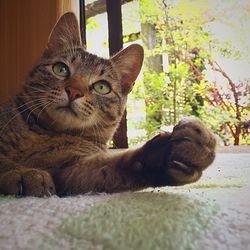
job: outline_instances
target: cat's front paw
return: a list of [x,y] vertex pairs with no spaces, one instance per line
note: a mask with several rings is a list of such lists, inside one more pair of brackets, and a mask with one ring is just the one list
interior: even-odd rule
[[50,196],[56,193],[54,183],[50,174],[46,172],[41,170],[31,169],[15,169],[17,170],[12,170],[5,173],[0,176],[0,193],[5,195],[28,196],[34,196],[39,197]]
[[173,185],[180,185],[193,182],[199,179],[202,174],[202,171],[208,167],[213,161],[215,157],[215,151],[216,141],[213,135],[204,125],[199,119],[195,118],[185,118],[179,122],[179,124],[175,126],[170,140],[171,142],[171,147],[170,154],[168,158],[167,166],[167,171],[173,179]]
[[213,161],[215,157],[215,148],[216,142],[213,135],[198,118],[186,118],[179,122],[179,124],[175,126],[172,133],[162,133],[155,137],[144,145],[133,160],[132,169],[139,174],[146,180],[145,183],[150,183],[154,186],[175,185],[182,185],[193,182],[198,180],[202,174],[202,171],[208,167]]

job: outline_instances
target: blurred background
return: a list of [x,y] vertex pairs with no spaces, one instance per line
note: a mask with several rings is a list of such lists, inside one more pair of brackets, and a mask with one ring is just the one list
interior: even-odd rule
[[[250,117],[249,105],[250,95],[250,2],[246,0],[153,0],[107,0],[110,9],[115,2],[121,2],[122,36],[123,48],[132,43],[140,43],[145,48],[145,59],[143,69],[128,100],[127,115],[127,126],[123,127],[121,132],[127,135],[129,145],[133,145],[149,138],[158,130],[170,130],[183,116],[198,116],[216,135],[220,145],[249,145]],[[109,28],[106,4],[106,0],[46,0],[42,1],[30,0],[0,0],[0,64],[2,71],[2,78],[0,88],[0,101],[4,101],[10,96],[17,92],[31,68],[43,51],[50,31],[59,16],[69,10],[74,11],[81,20],[81,10],[85,10],[84,20],[87,24],[81,22],[82,28],[86,29],[86,46],[88,51],[108,58],[110,53]]]

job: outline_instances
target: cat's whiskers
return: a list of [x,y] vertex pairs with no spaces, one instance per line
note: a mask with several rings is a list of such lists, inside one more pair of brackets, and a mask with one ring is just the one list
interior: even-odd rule
[[37,122],[39,119],[39,117],[44,110],[50,105],[56,101],[57,100],[53,100],[49,102],[41,109],[42,110],[38,113],[37,118]]
[[29,85],[27,87],[28,90],[30,88],[36,90],[41,93],[46,93],[47,91],[33,86]]
[[47,93],[47,91],[43,91],[42,89],[40,90],[29,90],[28,93],[24,92],[27,94],[40,93],[40,94]]
[[41,105],[40,103],[36,103],[36,104],[30,106],[25,108],[25,109],[20,112],[17,112],[12,118],[8,120],[6,124],[4,125],[0,131],[0,135],[1,134],[5,131],[4,130],[10,123],[11,122],[19,115],[27,111],[31,108]]
[[26,122],[28,122],[31,115],[35,110],[40,108],[44,106],[44,103],[37,103],[37,105],[32,106],[32,108],[29,113],[26,119]]
[[[31,95],[18,95],[18,97],[25,97],[26,99],[27,97],[30,98],[30,97],[35,97],[35,98],[43,97],[43,96],[40,95],[33,95],[31,94]],[[45,96],[44,97],[45,97]]]
[[36,104],[35,104],[31,106],[29,106],[29,109],[31,109],[26,119],[27,123],[29,119],[31,114],[37,109],[42,107],[49,101],[45,100],[39,100],[41,101],[36,100]]
[[[19,106],[15,108],[12,108],[10,109],[5,112],[1,112],[0,117],[9,113],[11,113],[21,109],[21,108],[26,106],[31,103],[33,103],[37,100],[40,101],[38,100],[42,100],[43,96],[41,99],[29,100],[31,101],[26,102]],[[29,95],[28,97],[30,97]]]
[[48,126],[48,128],[51,128],[57,121],[58,120],[54,119],[54,117],[51,117],[52,121]]
[[46,92],[50,90],[51,90],[50,86],[48,86],[48,84],[41,82],[37,82],[37,84],[42,86],[43,87],[42,91],[43,90]]

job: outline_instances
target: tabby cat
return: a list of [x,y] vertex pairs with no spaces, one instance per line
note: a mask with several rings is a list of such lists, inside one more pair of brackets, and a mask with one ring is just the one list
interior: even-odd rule
[[6,103],[0,107],[0,194],[23,196],[49,196],[55,194],[62,196],[80,194],[88,192],[118,192],[130,190],[138,190],[148,187],[171,185],[181,185],[193,182],[199,179],[203,170],[209,166],[214,159],[215,140],[213,136],[198,119],[185,119],[178,123],[172,133],[161,133],[139,148],[116,151],[112,151],[107,148],[107,143],[112,137],[121,119],[125,108],[127,96],[131,90],[143,63],[143,50],[140,45],[134,44],[128,47],[109,59],[103,59],[85,51],[81,43],[77,19],[73,13],[66,13],[59,20],[55,26],[49,38],[47,46],[41,58],[29,75],[21,92]]

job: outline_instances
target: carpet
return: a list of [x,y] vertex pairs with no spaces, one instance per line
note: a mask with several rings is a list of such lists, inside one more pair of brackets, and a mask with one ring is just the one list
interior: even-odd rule
[[15,249],[83,249],[90,250],[94,249],[145,250],[191,250],[228,249],[246,250],[250,248],[250,153],[219,153],[213,165],[205,172],[203,177],[196,183],[180,187],[168,187],[153,189],[147,189],[140,192],[115,194],[111,195],[105,194],[92,194],[63,198],[54,196],[49,198],[29,198],[0,197],[0,250]]

